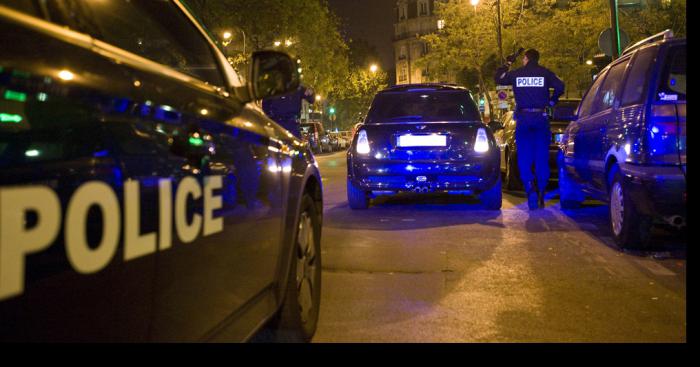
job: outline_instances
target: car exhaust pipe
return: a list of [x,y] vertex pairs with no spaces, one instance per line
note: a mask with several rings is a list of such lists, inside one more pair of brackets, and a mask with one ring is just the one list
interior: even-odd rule
[[428,193],[430,192],[430,188],[429,187],[425,187],[423,190],[423,193]]
[[668,224],[677,229],[680,229],[686,226],[686,222],[685,218],[679,215],[674,215],[676,216],[666,217],[665,220]]
[[422,191],[423,190],[419,187],[417,187],[412,190],[416,193],[421,193]]

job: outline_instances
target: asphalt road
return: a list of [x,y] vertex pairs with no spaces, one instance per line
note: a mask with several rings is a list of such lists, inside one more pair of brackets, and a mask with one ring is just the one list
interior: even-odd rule
[[322,238],[322,295],[320,319],[314,342],[686,342],[686,240],[659,230],[652,252],[625,252],[615,247],[607,226],[607,207],[600,202],[588,202],[581,210],[561,211],[556,191],[548,195],[547,209],[530,213],[523,194],[505,192],[503,209],[499,212],[481,210],[476,200],[461,196],[409,195],[375,200],[368,211],[352,211],[347,204],[345,152],[318,156],[324,187],[324,220]]

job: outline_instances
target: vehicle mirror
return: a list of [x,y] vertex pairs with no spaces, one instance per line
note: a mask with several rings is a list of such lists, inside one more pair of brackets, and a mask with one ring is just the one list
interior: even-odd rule
[[296,63],[285,53],[273,51],[260,51],[254,53],[252,57],[250,76],[247,87],[250,99],[253,100],[259,100],[285,94],[295,90],[299,87],[300,81],[300,77]]

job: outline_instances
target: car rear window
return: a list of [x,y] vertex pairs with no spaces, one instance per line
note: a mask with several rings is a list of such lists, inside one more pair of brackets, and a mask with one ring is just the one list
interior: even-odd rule
[[556,121],[570,121],[575,119],[577,110],[579,105],[579,101],[562,101],[555,106],[553,110],[552,119]]
[[657,99],[663,101],[686,101],[686,45],[681,46],[676,46],[671,48],[666,58],[657,93]]
[[420,90],[405,92],[387,92],[376,95],[365,123],[371,124],[397,122],[424,121],[481,121],[480,114],[470,94],[464,91],[453,91]]

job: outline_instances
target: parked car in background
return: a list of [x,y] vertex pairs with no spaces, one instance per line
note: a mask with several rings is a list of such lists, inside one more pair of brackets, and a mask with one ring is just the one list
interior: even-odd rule
[[419,84],[392,87],[378,93],[373,101],[365,123],[360,126],[352,145],[347,154],[348,166],[347,192],[349,204],[352,209],[367,209],[372,197],[380,195],[391,195],[401,192],[427,193],[432,192],[460,193],[479,197],[486,209],[499,210],[502,204],[501,177],[499,166],[500,154],[491,130],[482,123],[478,108],[467,89],[444,84]]
[[[490,124],[501,151],[501,171],[504,175],[504,185],[507,190],[522,190],[523,186],[520,177],[517,160],[517,152],[515,138],[515,132],[516,122],[514,117],[514,113],[511,111],[504,114],[501,120],[495,121]],[[576,117],[576,112],[581,99],[561,99],[555,107],[551,109],[550,120],[550,126],[552,134],[552,139],[550,143],[550,158],[549,163],[551,172],[550,181],[555,181],[558,179],[557,156],[559,149],[559,144],[566,128]]]
[[561,206],[566,209],[575,208],[588,196],[609,202],[610,229],[619,247],[642,247],[649,243],[650,229],[655,222],[679,229],[685,227],[687,190],[686,175],[686,68],[687,47],[685,39],[676,38],[668,31],[642,41],[624,51],[623,55],[602,71],[584,97],[578,112],[578,119],[567,128],[562,139],[558,158]]
[[332,132],[331,134],[330,132],[331,140],[331,144],[332,146],[334,151],[344,150],[348,148],[349,144],[349,141],[346,136],[341,132]]
[[314,334],[319,316],[321,268],[322,181],[312,153],[298,140],[264,114],[254,101],[296,90],[300,79],[295,61],[285,54],[269,51],[252,54],[250,80],[244,85],[217,46],[180,1],[41,2],[17,0],[0,4],[0,38],[5,49],[0,55],[0,247],[0,342],[204,342],[248,341],[264,327],[275,340],[309,341]]

